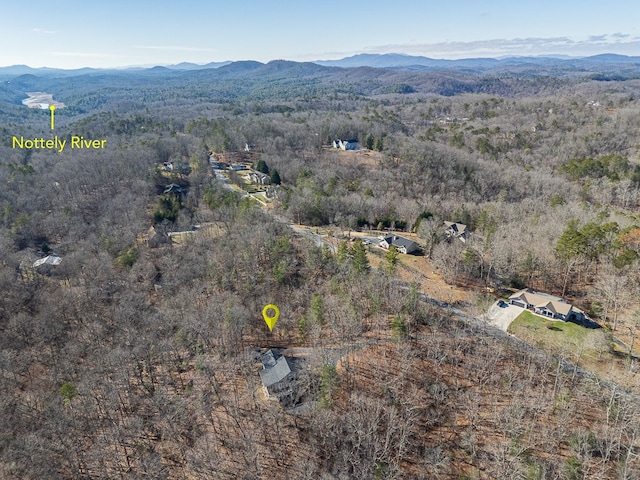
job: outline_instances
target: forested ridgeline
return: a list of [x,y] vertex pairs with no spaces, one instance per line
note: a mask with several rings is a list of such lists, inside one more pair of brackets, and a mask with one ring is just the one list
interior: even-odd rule
[[[636,79],[604,82],[584,77],[487,78],[472,75],[292,66],[285,62],[267,67],[248,63],[210,72],[50,78],[17,77],[0,92],[0,242],[2,246],[0,314],[0,477],[14,478],[637,478],[640,428],[637,397],[627,389],[597,379],[559,357],[549,356],[427,301],[414,286],[397,281],[392,267],[372,269],[362,241],[340,243],[335,252],[293,232],[287,221],[332,231],[415,232],[425,254],[451,284],[535,288],[570,297],[601,322],[635,337],[638,281],[640,178],[637,136],[640,121]],[[259,372],[261,350],[279,347],[300,360],[294,410],[265,397]],[[239,174],[222,181],[209,166],[211,161],[249,164],[276,184],[263,204],[247,194]],[[14,149],[11,136],[46,137],[106,139],[104,150]],[[20,106],[15,91],[45,90],[68,107],[56,111],[56,131],[49,130],[49,112]],[[441,226],[445,220],[467,224],[473,235],[469,242],[448,241]],[[271,302],[282,312],[273,333],[266,328],[260,310]],[[335,139],[358,139],[361,150],[343,151],[330,147]],[[439,90],[448,82],[468,82],[467,89]],[[635,359],[628,358],[628,385],[635,382]]]

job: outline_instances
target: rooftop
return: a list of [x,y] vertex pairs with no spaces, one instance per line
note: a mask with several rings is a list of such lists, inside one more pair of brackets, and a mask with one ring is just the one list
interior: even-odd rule
[[529,304],[539,308],[544,307],[556,313],[564,315],[568,315],[572,309],[572,306],[563,299],[549,294],[536,292],[527,288],[515,293],[509,297],[510,299],[519,298]]
[[263,385],[267,388],[285,379],[292,371],[291,366],[287,358],[281,355],[277,358],[273,351],[269,349],[262,357],[263,368],[260,372]]
[[416,242],[401,236],[391,234],[384,236],[384,240],[390,245],[399,246],[409,247],[416,243]]

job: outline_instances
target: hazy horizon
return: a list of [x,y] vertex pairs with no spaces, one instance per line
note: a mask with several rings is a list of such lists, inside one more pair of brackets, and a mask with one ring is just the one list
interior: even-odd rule
[[226,60],[222,61],[216,60],[201,62],[180,61],[175,63],[164,63],[162,64],[154,63],[134,65],[121,65],[109,67],[97,67],[85,66],[69,68],[53,67],[47,65],[36,67],[26,64],[0,65],[0,69],[18,67],[25,67],[30,69],[73,70],[91,69],[102,70],[114,70],[145,69],[157,67],[175,67],[182,64],[187,64],[199,67],[203,67],[210,64],[225,64],[246,61],[254,61],[265,64],[276,61],[307,62],[307,63],[326,62],[337,62],[362,55],[383,56],[404,56],[418,58],[428,58],[435,61],[450,61],[461,60],[490,59],[501,60],[515,58],[553,58],[562,60],[579,59],[602,55],[618,55],[630,57],[636,57],[632,55],[619,54],[612,52],[607,52],[591,55],[576,56],[561,54],[557,54],[517,55],[519,54],[497,56],[450,58],[442,58],[430,57],[423,55],[414,55],[398,52],[390,52],[388,53],[359,53],[345,57],[310,60],[294,60],[278,58],[262,61],[249,58],[237,60]]

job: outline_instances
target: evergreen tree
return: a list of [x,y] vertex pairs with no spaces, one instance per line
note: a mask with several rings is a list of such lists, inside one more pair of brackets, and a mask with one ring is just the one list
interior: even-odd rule
[[354,242],[353,246],[351,250],[352,258],[352,262],[353,268],[356,273],[365,273],[370,269],[370,265],[366,254],[366,250],[364,244],[361,239],[357,238]]
[[388,250],[385,256],[387,263],[387,273],[392,274],[395,270],[396,266],[398,262],[399,252],[395,246],[391,245]]
[[363,142],[365,147],[370,150],[373,149],[374,141],[374,137],[370,134],[366,134]]
[[272,185],[280,185],[281,183],[281,179],[277,170],[275,169],[273,169],[270,175],[270,181]]
[[257,171],[264,174],[269,174],[269,168],[265,161],[261,159],[262,160],[259,160],[256,167],[256,171]]
[[337,258],[338,264],[343,264],[348,257],[349,253],[348,245],[346,240],[344,240],[339,243],[337,250]]
[[322,325],[324,324],[324,308],[323,299],[320,294],[314,294],[312,300],[310,308],[310,318],[316,323]]

